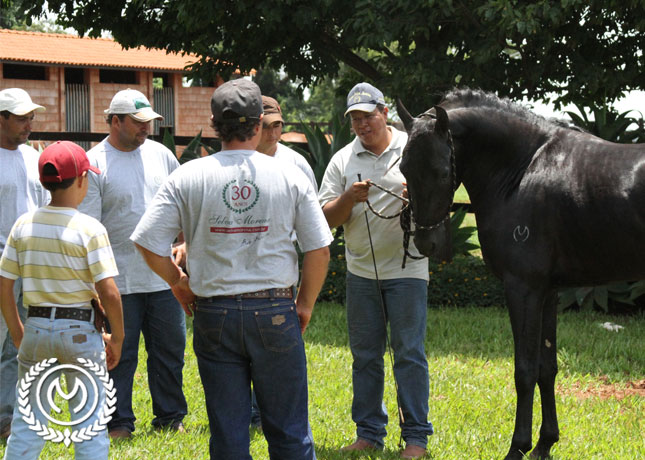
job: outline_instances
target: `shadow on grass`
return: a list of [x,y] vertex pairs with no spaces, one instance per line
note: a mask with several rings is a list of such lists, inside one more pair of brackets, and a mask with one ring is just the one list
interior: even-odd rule
[[[615,317],[595,312],[562,312],[558,319],[558,358],[561,372],[580,375],[633,374],[645,366],[645,342],[641,340],[645,330],[645,315],[637,315],[630,317]],[[501,360],[512,362],[514,355],[512,333],[507,309],[500,307],[451,307],[447,308],[429,308],[427,317],[426,352],[428,359],[456,356],[466,359]],[[348,347],[345,306],[331,303],[321,303],[316,306],[311,323],[305,335],[306,342],[323,346]],[[600,327],[605,322],[617,322],[625,327],[619,332],[612,332]]]

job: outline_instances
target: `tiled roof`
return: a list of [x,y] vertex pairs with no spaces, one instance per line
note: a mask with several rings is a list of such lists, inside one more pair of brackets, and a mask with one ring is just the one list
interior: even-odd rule
[[4,61],[58,65],[109,68],[151,70],[182,71],[186,65],[193,63],[198,59],[195,55],[167,54],[164,50],[140,48],[123,49],[121,45],[111,39],[99,38],[83,38],[73,35],[43,33],[0,29],[0,61]]

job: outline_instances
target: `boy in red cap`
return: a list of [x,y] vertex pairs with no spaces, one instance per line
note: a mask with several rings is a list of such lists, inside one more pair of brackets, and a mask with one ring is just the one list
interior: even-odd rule
[[[52,199],[49,205],[22,215],[13,226],[0,261],[0,295],[2,312],[14,343],[18,349],[19,381],[11,431],[4,458],[37,459],[46,441],[40,433],[52,434],[52,428],[47,429],[48,420],[64,426],[54,441],[75,442],[76,459],[108,459],[109,440],[105,427],[110,409],[106,403],[106,368],[113,368],[119,361],[124,334],[120,295],[113,278],[118,274],[106,230],[100,222],[76,209],[86,195],[88,184],[88,171],[99,175],[100,170],[90,165],[84,150],[73,142],[61,141],[51,145],[42,152],[38,164],[41,184],[51,193]],[[61,395],[69,402],[71,422],[60,421],[51,411],[59,412],[51,393],[52,388],[60,393],[60,369],[56,374],[57,366],[65,370],[68,392]],[[111,327],[111,335],[98,331],[94,324],[93,300],[101,300]],[[19,317],[13,291],[14,280],[23,279],[23,301],[28,307],[28,315],[24,326]]]

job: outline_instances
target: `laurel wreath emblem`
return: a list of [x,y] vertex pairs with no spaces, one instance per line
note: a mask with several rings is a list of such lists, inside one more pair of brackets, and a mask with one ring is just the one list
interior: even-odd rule
[[260,190],[254,182],[247,180],[243,181],[253,187],[255,194],[255,199],[247,206],[242,209],[237,209],[231,206],[227,199],[227,195],[229,187],[237,182],[237,180],[232,180],[227,183],[222,191],[222,197],[223,201],[227,208],[236,213],[240,214],[247,211],[255,206],[259,198],[260,194]]
[[99,411],[96,421],[91,425],[78,430],[70,431],[68,427],[63,431],[43,425],[36,418],[28,399],[30,389],[38,375],[56,362],[57,358],[49,358],[33,365],[19,382],[17,403],[19,411],[22,415],[23,420],[28,424],[29,428],[48,441],[64,443],[67,448],[71,442],[78,443],[89,440],[105,429],[116,409],[116,391],[112,380],[104,367],[88,359],[76,358],[80,364],[95,374],[102,383],[105,390],[105,404]]

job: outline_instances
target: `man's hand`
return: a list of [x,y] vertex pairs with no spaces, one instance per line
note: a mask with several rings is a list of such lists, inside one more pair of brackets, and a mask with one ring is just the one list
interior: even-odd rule
[[188,316],[192,316],[195,308],[195,303],[196,297],[190,288],[189,283],[189,277],[185,274],[183,272],[178,281],[174,283],[171,287],[173,293]]
[[186,269],[186,242],[180,243],[175,243],[172,248],[172,254],[175,264],[176,264],[183,269]]
[[313,305],[309,306],[304,306],[301,301],[300,303],[296,303],[296,311],[299,319],[301,334],[305,335],[304,334],[309,323],[311,319],[313,310]]
[[371,185],[369,181],[361,181],[359,182],[354,182],[351,187],[346,190],[345,193],[351,199],[353,203],[363,202],[367,201],[368,197],[368,192]]

